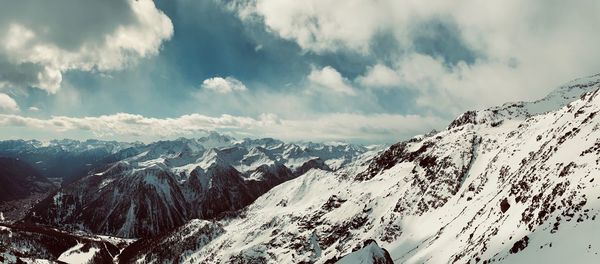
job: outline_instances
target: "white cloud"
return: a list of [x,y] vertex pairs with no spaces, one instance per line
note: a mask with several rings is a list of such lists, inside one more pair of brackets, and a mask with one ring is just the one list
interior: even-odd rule
[[60,89],[63,73],[70,70],[97,71],[101,72],[120,69],[136,62],[137,59],[155,55],[159,50],[161,43],[173,35],[173,26],[169,18],[161,11],[157,9],[152,0],[124,0],[122,1],[99,1],[94,3],[74,2],[70,3],[56,2],[42,2],[33,6],[26,2],[18,1],[5,5],[0,13],[0,51],[0,69],[5,73],[0,75],[0,86],[18,87],[32,86],[54,93]]
[[0,115],[0,125],[5,126],[20,126],[38,129],[45,129],[57,131],[70,131],[74,130],[85,131],[89,131],[100,137],[109,136],[113,136],[164,137],[190,135],[194,133],[203,132],[210,130],[235,128],[236,129],[242,129],[254,126],[261,125],[265,122],[270,122],[269,119],[262,120],[243,117],[236,117],[228,115],[223,115],[219,117],[212,117],[196,114],[186,115],[176,118],[156,119],[158,118],[148,118],[138,115],[123,113],[118,113],[111,115],[104,115],[96,117],[86,117],[80,118],[61,116],[57,116],[46,119],[42,119],[27,117],[16,115]]
[[[515,68],[507,67],[502,63],[487,63],[477,62],[471,66],[463,62],[451,68],[447,67],[441,59],[419,54],[414,54],[399,60],[398,71],[402,86],[416,91],[419,95],[416,100],[417,105],[423,106],[441,112],[456,114],[465,111],[465,107],[474,108],[480,108],[505,102],[518,101],[528,98],[536,98],[535,89],[528,89],[540,82],[536,80],[527,78],[528,73]],[[548,88],[558,87],[558,83],[549,84]]]
[[347,0],[342,2],[333,0],[306,0],[302,1],[290,0],[258,0],[256,1],[237,1],[232,4],[239,12],[242,19],[252,19],[258,16],[268,29],[285,39],[294,40],[303,48],[319,52],[332,51],[342,48],[348,48],[366,51],[368,47],[368,43],[371,38],[385,21],[385,16],[377,16],[377,13],[383,11],[375,3],[379,1],[361,0]]
[[279,124],[264,129],[260,132],[273,137],[291,140],[346,140],[362,142],[380,142],[394,143],[402,139],[406,139],[413,136],[435,128],[439,128],[439,124],[444,120],[432,116],[389,114],[366,114],[344,113],[331,113],[319,115],[318,117],[305,119],[287,119],[280,120]]
[[367,87],[378,88],[388,88],[400,85],[401,80],[396,71],[384,65],[380,64],[377,64],[369,68],[365,75],[357,77],[357,82],[363,86]]
[[46,119],[33,118],[10,114],[0,114],[0,126],[37,131],[41,130],[48,134],[52,132],[81,132],[87,135],[102,138],[152,141],[163,138],[174,138],[182,136],[192,136],[210,131],[218,131],[240,136],[265,137],[273,137],[288,140],[348,140],[364,142],[393,142],[436,127],[441,121],[434,117],[410,115],[376,114],[367,115],[344,113],[335,113],[297,119],[288,119],[280,118],[273,114],[262,114],[257,118],[239,116],[223,115],[215,117],[197,114],[186,115],[175,118],[159,119],[124,113],[119,114],[77,118],[73,117],[57,116]]
[[[294,41],[305,51],[320,53],[350,50],[368,54],[376,37],[381,35],[392,36],[397,42],[396,50],[387,51],[388,59],[396,64],[393,68],[403,71],[404,78],[410,80],[427,74],[424,85],[412,83],[417,89],[423,89],[421,105],[451,106],[454,110],[504,103],[504,100],[527,100],[541,97],[559,84],[578,77],[594,74],[600,71],[600,53],[596,51],[600,43],[600,35],[597,30],[600,20],[596,10],[600,10],[600,2],[592,0],[576,1],[568,5],[555,1],[535,0],[531,1],[507,0],[478,1],[474,0],[444,1],[351,0],[347,1],[323,0],[238,0],[231,5],[244,21],[263,23],[267,29],[282,38]],[[463,63],[449,65],[438,58],[417,52],[416,37],[425,24],[432,22],[445,23],[457,28],[456,33],[467,49],[473,51],[478,58],[470,66]],[[411,71],[417,76],[407,76],[407,61],[430,60],[429,68],[422,72]],[[374,72],[366,72],[359,83],[369,86],[384,79],[375,77]],[[433,103],[430,90],[436,90],[453,96],[438,96]],[[465,101],[461,107],[454,107],[459,100]],[[444,46],[443,38],[437,42]],[[387,52],[378,49],[378,54]]]
[[247,87],[240,81],[232,77],[228,77],[224,78],[220,77],[215,77],[204,80],[201,86],[205,89],[220,93],[229,93],[237,91],[246,91]]
[[325,88],[326,90],[349,95],[354,95],[356,94],[353,88],[348,84],[348,80],[341,75],[337,70],[330,66],[326,66],[321,69],[313,69],[307,77],[310,82],[320,87],[321,88]]
[[9,112],[7,113],[19,112],[19,107],[16,101],[12,98],[6,94],[2,93],[0,93],[0,112]]

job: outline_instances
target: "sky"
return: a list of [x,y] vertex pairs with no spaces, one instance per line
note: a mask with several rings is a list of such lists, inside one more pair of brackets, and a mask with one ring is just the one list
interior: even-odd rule
[[553,0],[426,1],[418,0],[187,0],[42,1],[25,0],[4,2],[0,14],[0,139],[48,139],[62,138],[143,141],[202,136],[211,130],[238,137],[271,137],[293,141],[344,141],[358,143],[391,143],[444,127],[464,111],[489,107],[507,102],[538,99],[568,81],[600,72],[600,33],[600,2],[592,0],[559,1]]

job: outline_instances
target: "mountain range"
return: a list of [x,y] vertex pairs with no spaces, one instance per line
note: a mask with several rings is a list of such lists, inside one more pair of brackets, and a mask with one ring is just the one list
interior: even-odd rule
[[[35,205],[22,220],[0,225],[0,260],[60,259],[72,255],[86,256],[89,260],[128,263],[487,263],[595,263],[599,259],[600,241],[596,219],[600,211],[600,188],[595,180],[600,170],[600,74],[569,82],[538,101],[511,103],[462,114],[441,131],[417,136],[384,148],[344,144],[286,143],[272,139],[237,139],[217,134],[198,139],[182,139],[144,144],[116,145],[104,151],[101,160]],[[48,232],[59,232],[64,239],[61,249],[49,242]],[[28,158],[36,151],[26,150]]]
[[96,163],[88,164],[88,171],[63,183],[62,188],[38,203],[21,222],[31,224],[42,224],[63,229],[85,231],[90,233],[132,238],[153,236],[181,225],[193,218],[212,219],[242,208],[276,185],[301,175],[313,168],[333,171],[352,162],[357,156],[367,151],[366,147],[340,143],[329,145],[313,143],[288,144],[274,139],[249,139],[239,140],[212,132],[207,137],[196,139],[180,139],[169,141],[161,141],[149,144],[135,144],[94,141],[55,141],[45,145],[32,141],[12,141],[12,153],[23,153],[27,157],[44,157],[44,161],[33,164],[41,164],[49,160],[58,159],[64,152],[73,153],[63,159],[73,158],[77,163],[81,157],[93,153],[97,154]]

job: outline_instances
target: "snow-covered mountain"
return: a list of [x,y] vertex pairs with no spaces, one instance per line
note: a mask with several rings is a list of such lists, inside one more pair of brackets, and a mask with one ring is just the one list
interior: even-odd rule
[[273,188],[236,215],[211,223],[192,222],[188,224],[202,226],[193,230],[205,229],[206,233],[176,231],[161,236],[159,243],[168,245],[169,241],[201,239],[202,243],[193,243],[186,249],[178,248],[178,258],[156,256],[151,250],[137,249],[127,261],[138,259],[146,263],[178,262],[183,263],[357,263],[388,263],[387,252],[394,263],[598,263],[600,247],[599,225],[596,218],[600,212],[600,188],[596,179],[600,170],[600,75],[577,80],[561,87],[542,100],[507,104],[484,110],[467,112],[452,122],[447,129],[436,134],[421,136],[393,145],[383,152],[366,152],[354,162],[336,171],[330,171],[317,168]]
[[184,224],[187,220],[196,218],[212,219],[224,216],[248,205],[261,195],[276,185],[299,176],[314,168],[326,171],[334,171],[352,162],[361,154],[369,150],[365,147],[346,144],[329,145],[312,143],[290,144],[273,139],[252,139],[236,140],[228,136],[212,133],[206,137],[195,139],[182,138],[170,141],[161,141],[145,145],[137,145],[114,153],[110,158],[119,160],[96,169],[72,183],[63,187],[55,194],[40,202],[23,222],[42,224],[73,230],[124,237],[150,237]]

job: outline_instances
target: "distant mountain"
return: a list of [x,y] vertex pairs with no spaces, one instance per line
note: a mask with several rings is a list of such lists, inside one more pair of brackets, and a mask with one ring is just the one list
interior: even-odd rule
[[56,194],[40,202],[24,221],[30,223],[39,223],[67,229],[78,229],[94,233],[127,237],[149,237],[182,225],[192,218],[211,219],[222,217],[246,206],[273,187],[301,175],[314,168],[330,171],[334,171],[354,161],[358,156],[367,151],[365,147],[347,144],[285,143],[274,139],[249,139],[239,140],[212,132],[206,137],[195,139],[182,138],[170,141],[161,141],[145,145],[137,145],[118,151],[108,157],[118,161],[99,167],[60,189]]
[[393,145],[383,152],[367,152],[353,162],[336,171],[315,169],[271,189],[237,215],[211,224],[219,227],[219,234],[191,232],[189,238],[177,231],[161,235],[160,241],[170,241],[183,237],[188,241],[204,237],[200,246],[192,245],[185,249],[177,248],[177,252],[187,252],[175,258],[166,255],[158,259],[149,251],[138,250],[130,262],[141,259],[151,262],[202,263],[392,263],[562,263],[597,263],[600,250],[600,237],[593,234],[599,229],[600,199],[599,177],[600,163],[600,74],[568,83],[540,101],[514,103],[479,111],[471,111],[459,116],[445,131],[416,137]]
[[0,157],[6,157],[17,158],[28,163],[33,167],[39,171],[41,175],[47,178],[58,178],[62,179],[67,183],[86,173],[93,168],[113,161],[109,156],[124,149],[139,145],[142,143],[124,143],[112,141],[89,140],[85,141],[81,141],[65,139],[66,140],[54,140],[47,142],[43,142],[35,140],[12,140],[0,141]]

